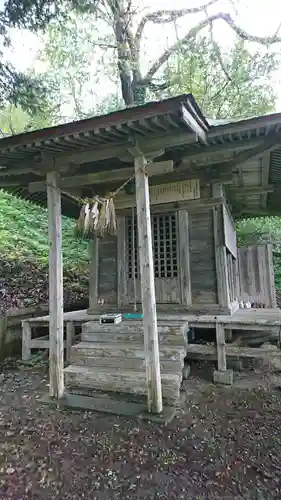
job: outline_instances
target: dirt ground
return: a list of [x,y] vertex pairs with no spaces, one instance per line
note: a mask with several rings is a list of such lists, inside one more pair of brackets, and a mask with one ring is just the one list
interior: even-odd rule
[[181,407],[178,415],[169,425],[165,426],[110,416],[104,414],[53,409],[38,402],[41,395],[48,390],[46,368],[18,370],[8,366],[0,383],[0,499],[30,499],[34,500],[55,499],[107,499],[169,499],[272,500],[281,498],[281,392],[278,388],[280,375],[272,367],[262,366],[255,370],[236,375],[234,388],[219,388],[198,376],[196,369],[188,380],[184,382]]

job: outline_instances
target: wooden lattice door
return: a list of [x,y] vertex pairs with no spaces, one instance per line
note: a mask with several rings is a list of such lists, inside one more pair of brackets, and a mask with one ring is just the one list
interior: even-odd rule
[[[154,215],[151,217],[154,263],[155,286],[156,300],[157,303],[180,303],[180,284],[178,264],[178,236],[177,219],[176,214],[166,214],[164,215]],[[141,303],[141,296],[140,275],[138,249],[137,232],[137,223],[136,218],[126,217],[126,262],[125,264],[127,283],[126,289],[127,301],[132,304],[135,300],[134,296],[136,293],[136,302]]]

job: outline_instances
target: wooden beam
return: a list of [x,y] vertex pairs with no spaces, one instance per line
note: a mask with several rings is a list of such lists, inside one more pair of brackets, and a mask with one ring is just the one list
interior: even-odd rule
[[[275,346],[263,347],[256,348],[252,347],[237,346],[232,344],[226,344],[226,356],[230,358],[240,359],[241,358],[260,358],[273,357],[280,358],[281,354],[280,350],[275,348]],[[188,344],[187,351],[187,359],[193,359],[216,360],[218,359],[216,348],[216,345],[192,344]]]
[[[110,170],[104,170],[85,174],[68,176],[60,178],[60,188],[68,188],[82,186],[88,186],[92,184],[96,185],[111,182],[114,178],[114,182],[123,181],[133,176],[134,172],[134,166]],[[173,161],[169,160],[167,161],[152,163],[149,165],[148,174],[150,176],[159,176],[173,172]],[[46,190],[46,184],[42,181],[36,181],[29,184],[29,192],[32,193]]]
[[[233,177],[230,169],[225,166],[222,170],[219,166],[210,168],[206,167],[198,168],[194,173],[187,170],[178,170],[168,171],[170,162],[164,162],[153,163],[149,168],[148,174],[150,178],[150,185],[157,185],[185,180],[200,179],[201,184],[221,182],[227,184],[233,182]],[[81,186],[87,186],[94,185],[101,191],[105,188],[113,191],[119,187],[121,183],[133,175],[133,171],[130,167],[113,170],[93,173],[62,178],[60,182],[60,187],[64,189]],[[29,183],[29,193],[46,191],[46,183],[39,181]],[[158,173],[158,171],[163,167],[164,173]]]
[[[107,143],[101,145],[99,144],[88,150],[57,153],[52,155],[54,169],[59,170],[71,164],[81,164],[91,162],[95,162],[112,158],[117,158],[127,156],[128,150],[131,146],[129,140],[111,145]],[[157,134],[153,134],[149,137],[138,140],[138,145],[141,151],[144,151],[148,157],[159,150],[196,142],[194,135],[188,131],[179,133],[180,132]],[[45,170],[50,168],[50,161],[40,162],[30,159],[26,164],[27,171],[34,171],[39,172],[39,169]],[[17,169],[13,167],[9,169],[12,175],[17,175]],[[19,167],[23,168],[22,161]]]
[[181,152],[183,162],[200,157],[205,157],[217,153],[228,151],[236,151],[240,149],[244,150],[247,149],[252,148],[263,143],[262,138],[258,137],[256,138],[235,140],[231,142],[220,143],[207,146],[199,145],[197,147],[191,146],[184,148]]
[[221,165],[222,166],[224,165],[233,168],[237,167],[249,160],[259,156],[263,153],[272,151],[280,147],[281,135],[276,133],[273,138],[271,137],[265,140],[260,144],[255,147],[242,152],[238,154],[231,160]]
[[64,393],[64,356],[63,321],[63,278],[62,255],[61,207],[61,200],[60,191],[58,187],[59,181],[59,176],[57,172],[51,172],[47,174],[48,223],[49,243],[49,312],[50,316],[49,327],[49,333],[50,343],[49,356],[50,362],[49,366],[50,382],[50,396],[59,399],[63,397]]
[[198,123],[192,115],[192,114],[188,112],[188,111],[184,105],[182,105],[181,108],[182,117],[185,122],[196,135],[205,144],[207,144],[207,134],[205,130]]
[[248,208],[244,208],[240,210],[237,210],[234,212],[235,218],[236,221],[242,218],[265,217],[280,216],[281,214],[281,208],[280,210],[266,209],[259,209],[261,208],[254,209]]
[[8,188],[17,188],[21,186],[21,182],[19,179],[17,182],[7,181],[2,181],[0,177],[0,189],[3,188],[3,189]]
[[148,412],[161,413],[163,408],[162,399],[162,392],[160,370],[159,347],[156,306],[153,257],[150,210],[149,192],[148,177],[146,171],[146,159],[142,156],[137,156],[134,160],[135,169],[138,234],[139,256],[140,265],[142,304],[143,312],[144,338],[144,345],[146,361],[147,389]]
[[274,192],[274,186],[270,185],[265,186],[261,186],[237,187],[229,185],[226,189],[228,193],[229,194],[233,196],[240,196],[259,195]]
[[266,127],[269,125],[273,126],[280,124],[280,115],[279,113],[274,116],[270,116],[266,117],[262,116],[257,118],[249,119],[245,119],[239,122],[234,122],[227,125],[222,125],[214,127],[209,131],[208,136],[210,138],[220,137],[224,135],[227,136],[233,133],[237,133],[246,132],[262,127]]

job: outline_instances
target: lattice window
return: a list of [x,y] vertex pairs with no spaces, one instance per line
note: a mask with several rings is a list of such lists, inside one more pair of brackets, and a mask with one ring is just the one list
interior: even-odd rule
[[[175,214],[169,214],[165,215],[156,215],[151,217],[152,231],[154,262],[154,270],[156,278],[172,278],[178,276],[177,253],[177,227]],[[136,278],[140,278],[137,236],[137,222],[135,217],[134,232],[134,258],[133,255],[133,238],[132,217],[128,217],[127,222],[128,261],[128,272],[129,278],[133,278],[133,271]]]

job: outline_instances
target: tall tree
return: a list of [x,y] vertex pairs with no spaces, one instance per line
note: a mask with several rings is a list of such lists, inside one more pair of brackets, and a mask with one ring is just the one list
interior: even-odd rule
[[78,15],[71,12],[64,23],[51,22],[44,37],[44,44],[39,54],[39,60],[44,63],[46,73],[57,91],[56,102],[62,122],[72,119],[82,119],[90,115],[118,107],[117,97],[113,96],[101,105],[101,100],[98,95],[98,83],[109,75],[117,83],[117,75],[109,56],[109,52],[105,52],[103,48],[99,46],[99,33],[95,19],[91,16],[82,13]]
[[273,76],[280,63],[280,58],[277,54],[258,50],[250,53],[245,46],[245,42],[238,38],[232,48],[223,53],[224,69],[217,62],[216,49],[211,42],[210,37],[199,37],[183,45],[178,53],[173,54],[163,72],[163,83],[168,83],[168,88],[161,92],[162,97],[169,97],[183,93],[193,93],[200,107],[207,116],[218,119],[225,118],[238,118],[255,116],[273,111],[275,107],[276,97],[274,93]]
[[[209,0],[199,6],[182,9],[164,9],[147,13],[139,20],[138,2],[131,0],[99,0],[97,4],[94,0],[76,0],[76,8],[84,13],[93,14],[98,23],[104,22],[110,29],[109,37],[103,40],[103,45],[114,49],[116,62],[124,101],[127,106],[144,102],[149,89],[155,90],[163,88],[157,80],[158,75],[171,56],[185,43],[193,39],[206,28],[213,30],[213,26],[219,21],[227,24],[232,31],[242,40],[248,40],[268,46],[281,41],[277,31],[272,36],[264,37],[250,34],[238,25],[231,14],[232,10],[233,0],[229,0],[231,12],[222,12],[209,13],[211,7],[213,12],[220,0]],[[185,34],[171,45],[155,60],[151,64],[147,71],[143,72],[141,65],[141,50],[143,37],[146,27],[149,23],[164,25],[177,22],[192,14],[200,14],[202,19]],[[212,35],[212,43],[215,51],[217,62],[224,69],[224,61],[220,48]]]
[[[113,18],[108,16],[107,23],[97,23],[97,17],[102,15],[100,10],[98,16],[83,12],[78,14],[71,13],[62,25],[55,21],[50,24],[44,39],[44,47],[40,57],[47,66],[48,76],[56,82],[58,103],[62,120],[81,118],[95,114],[105,113],[120,108],[122,104],[131,105],[149,99],[159,99],[186,92],[193,92],[200,105],[208,115],[216,118],[249,116],[268,112],[274,109],[275,99],[272,76],[279,63],[279,59],[273,51],[265,52],[263,47],[250,52],[246,41],[237,36],[236,41],[231,49],[223,53],[214,41],[213,33],[210,28],[205,28],[206,33],[200,31],[189,38],[182,39],[178,37],[176,42],[164,52],[166,60],[158,59],[159,67],[151,81],[139,80],[141,73],[139,68],[136,76],[129,70],[127,82],[130,88],[129,95],[122,84],[118,46],[113,31]],[[130,54],[127,50],[128,58],[124,63],[130,64]],[[104,9],[110,0],[103,1]],[[103,9],[103,19],[106,19],[106,11]],[[135,15],[130,18],[136,24]],[[140,82],[140,88],[134,86]],[[148,54],[144,59],[150,59]],[[140,52],[138,65],[141,59]]]

